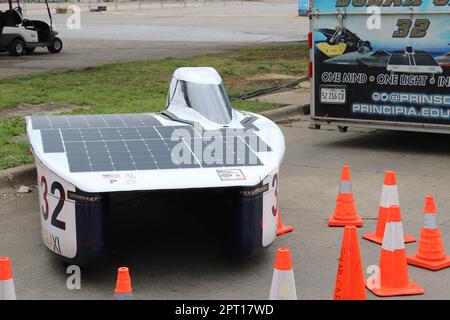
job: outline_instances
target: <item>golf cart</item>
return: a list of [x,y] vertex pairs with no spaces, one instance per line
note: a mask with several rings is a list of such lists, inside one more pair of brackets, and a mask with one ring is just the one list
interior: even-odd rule
[[38,47],[46,47],[52,53],[59,53],[63,47],[62,41],[56,36],[58,32],[54,31],[52,25],[52,17],[47,0],[45,1],[50,22],[50,25],[43,21],[23,19],[22,9],[18,0],[16,8],[13,5],[13,0],[8,0],[9,6],[9,10],[2,12],[0,10],[0,51],[8,51],[13,56],[19,56],[25,53],[31,53]]

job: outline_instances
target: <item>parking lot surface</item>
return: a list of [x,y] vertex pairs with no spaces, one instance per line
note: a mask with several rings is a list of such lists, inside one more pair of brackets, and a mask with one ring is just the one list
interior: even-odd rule
[[[296,231],[277,240],[275,244],[250,260],[237,261],[227,257],[220,242],[214,237],[214,227],[207,231],[185,212],[170,212],[133,205],[115,208],[113,227],[114,255],[103,267],[82,271],[82,291],[71,291],[66,288],[66,268],[49,254],[42,243],[37,195],[36,191],[21,197],[8,190],[2,196],[0,214],[0,252],[12,258],[18,297],[22,299],[112,299],[117,267],[123,265],[130,267],[136,299],[264,299],[268,297],[276,248],[289,247],[293,253],[295,277],[299,299],[332,299],[343,229],[327,227],[327,218],[334,209],[340,174],[341,165],[347,163],[352,167],[353,187],[358,211],[364,217],[365,225],[358,234],[374,231],[385,169],[397,170],[401,205],[403,210],[404,230],[418,237],[422,221],[422,213],[425,194],[435,194],[440,216],[440,224],[447,250],[450,237],[450,196],[448,192],[448,182],[450,178],[449,137],[445,135],[357,130],[344,134],[332,128],[318,131],[309,129],[307,119],[303,119],[281,126],[287,141],[287,153],[281,170],[280,203],[285,223],[295,225]],[[425,288],[425,295],[410,297],[414,299],[449,299],[450,269],[436,272],[410,267],[410,278]],[[380,246],[360,239],[364,269],[379,262]],[[407,244],[407,253],[413,253],[418,244]],[[376,298],[368,293],[370,299]]]
[[[297,16],[296,1],[230,3],[225,6],[221,5],[210,6],[149,8],[124,10],[101,12],[81,12],[81,29],[68,30],[67,23],[69,15],[54,14],[55,29],[59,31],[65,47],[61,54],[49,55],[45,49],[38,49],[35,54],[14,58],[5,53],[0,53],[0,78],[38,72],[91,67],[111,63],[160,59],[170,57],[188,57],[196,55],[221,52],[235,49],[240,47],[262,45],[277,42],[287,42],[305,40],[307,36],[308,20]],[[48,21],[48,17],[28,10],[31,19]]]

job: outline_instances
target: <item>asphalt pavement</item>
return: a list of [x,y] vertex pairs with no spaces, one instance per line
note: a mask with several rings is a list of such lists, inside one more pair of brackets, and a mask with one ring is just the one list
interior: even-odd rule
[[[112,299],[117,267],[124,265],[130,267],[136,299],[264,299],[268,297],[276,248],[289,246],[293,254],[298,299],[332,299],[343,229],[327,227],[327,219],[334,209],[341,167],[345,162],[352,167],[353,187],[358,211],[364,218],[365,226],[358,230],[360,236],[375,229],[385,169],[396,170],[405,231],[418,237],[421,225],[425,194],[434,194],[439,208],[440,224],[448,254],[450,250],[450,198],[448,183],[450,178],[449,139],[448,135],[380,131],[351,129],[348,133],[340,133],[333,127],[317,130],[308,129],[308,120],[303,116],[297,121],[282,125],[287,145],[286,157],[281,168],[280,203],[284,222],[296,226],[296,232],[277,239],[276,243],[252,259],[241,261],[229,258],[224,252],[223,244],[215,238],[215,228],[221,228],[220,223],[207,230],[185,212],[156,211],[136,203],[115,209],[113,227],[114,255],[104,266],[94,269],[82,270],[82,290],[73,292],[66,288],[67,276],[65,266],[56,260],[42,245],[37,192],[18,196],[11,190],[5,190],[0,203],[0,253],[12,257],[17,294],[20,299]],[[437,272],[409,267],[410,277],[426,289],[425,295],[409,297],[413,299],[449,299],[450,268]],[[364,269],[379,262],[380,246],[360,239]],[[418,244],[407,244],[407,252],[413,254]],[[369,293],[369,299],[377,299]]]
[[[446,249],[450,254],[450,196],[448,184],[450,177],[450,135],[350,129],[345,135],[331,127],[315,130],[308,129],[307,117],[298,115],[298,120],[281,125],[287,144],[285,160],[281,168],[280,203],[284,222],[296,226],[296,232],[277,239],[274,245],[249,260],[237,261],[224,254],[223,244],[215,238],[215,229],[221,227],[220,223],[208,229],[202,228],[195,219],[183,212],[170,212],[136,204],[115,207],[113,225],[113,256],[100,268],[82,270],[82,289],[73,291],[66,289],[66,267],[52,256],[42,244],[37,190],[27,194],[16,194],[13,189],[0,190],[0,254],[12,258],[18,299],[112,299],[117,267],[124,265],[130,267],[135,297],[139,299],[264,299],[268,298],[276,248],[289,246],[293,253],[298,299],[332,299],[343,228],[327,228],[327,219],[334,209],[341,167],[345,163],[351,165],[356,205],[366,224],[358,234],[374,231],[385,170],[397,170],[405,231],[418,237],[422,219],[424,196],[430,193],[436,197]],[[46,71],[91,67],[107,63],[189,56],[269,43],[305,40],[308,20],[296,17],[296,2],[251,2],[221,7],[176,8],[133,10],[99,13],[82,13],[82,30],[68,30],[64,28],[66,15],[55,15],[55,22],[65,42],[65,51],[55,56],[39,51],[34,55],[15,58],[0,53],[0,77]],[[436,273],[410,266],[410,277],[426,289],[425,295],[410,298],[425,299],[449,299],[450,268]],[[364,268],[378,263],[380,249],[378,245],[360,240]],[[413,254],[418,244],[409,244],[406,251]]]
[[[93,67],[105,64],[176,57],[187,57],[203,54],[223,52],[246,46],[256,46],[274,43],[306,40],[308,29],[308,19],[297,16],[297,6],[295,1],[252,1],[243,3],[239,2],[210,6],[149,8],[124,10],[121,6],[117,12],[114,8],[106,12],[82,12],[80,18],[80,28],[68,28],[67,24],[70,14],[54,14],[54,26],[64,43],[64,51],[55,55],[49,54],[45,48],[38,48],[34,54],[20,57],[11,57],[6,53],[0,53],[0,78],[39,72]],[[48,21],[48,18],[44,15],[28,10],[29,19]]]

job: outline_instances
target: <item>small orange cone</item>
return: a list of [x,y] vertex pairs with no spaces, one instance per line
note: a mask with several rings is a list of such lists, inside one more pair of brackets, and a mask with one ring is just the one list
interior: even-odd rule
[[132,300],[133,298],[131,283],[131,277],[130,279],[129,269],[126,267],[121,267],[118,269],[117,284],[116,282],[115,296],[116,300]]
[[388,211],[386,226],[381,252],[379,267],[379,285],[374,285],[368,282],[366,284],[367,288],[376,295],[381,297],[424,294],[424,290],[417,284],[409,280],[403,231],[401,219],[401,211],[399,206],[391,206]]
[[281,217],[281,213],[279,211],[278,214],[278,221],[277,236],[280,236],[294,231],[294,227],[293,226],[283,225]]
[[367,299],[362,265],[357,230],[355,226],[345,226],[344,235],[342,243],[342,246],[338,269],[334,294],[334,300],[365,300]]
[[435,271],[450,267],[450,256],[446,256],[441,231],[438,227],[437,212],[434,197],[431,195],[426,195],[426,204],[425,204],[423,225],[421,230],[417,253],[412,255],[407,256],[407,260],[408,264]]
[[292,266],[292,262],[291,253],[289,249],[285,248],[280,248],[277,252],[276,258],[269,299],[272,300],[297,300],[296,290]]
[[14,285],[13,276],[10,259],[6,257],[0,257],[0,300],[16,300],[15,286]]
[[[386,223],[387,216],[387,212],[390,206],[396,205],[399,206],[399,202],[398,189],[396,178],[396,173],[393,171],[387,171],[385,175],[380,204],[378,216],[376,229],[374,233],[363,234],[364,239],[374,242],[378,244],[382,244],[383,240]],[[405,243],[415,242],[417,239],[405,233],[404,238]]]
[[348,225],[360,227],[364,225],[363,224],[361,216],[357,213],[354,200],[352,189],[352,185],[350,171],[350,167],[347,165],[345,165],[342,170],[341,183],[340,181],[339,193],[337,197],[337,202],[335,211],[334,215],[330,216],[328,225],[331,227],[343,227]]

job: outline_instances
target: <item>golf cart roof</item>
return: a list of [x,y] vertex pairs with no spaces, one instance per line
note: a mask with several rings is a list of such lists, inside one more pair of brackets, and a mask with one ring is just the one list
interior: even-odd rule
[[[12,6],[12,5],[14,2],[20,5],[20,0],[9,0],[7,1],[10,6]],[[44,0],[44,3],[48,3],[48,0]],[[38,1],[38,3],[41,3],[41,1]]]
[[[13,8],[13,3],[16,2],[18,7],[21,8],[20,4],[20,0],[8,0],[8,2],[10,10],[14,9]],[[46,6],[48,15],[52,21],[52,17],[50,9],[48,0],[44,0],[44,2],[43,2],[45,5]],[[41,1],[38,1],[38,3],[41,3]]]

